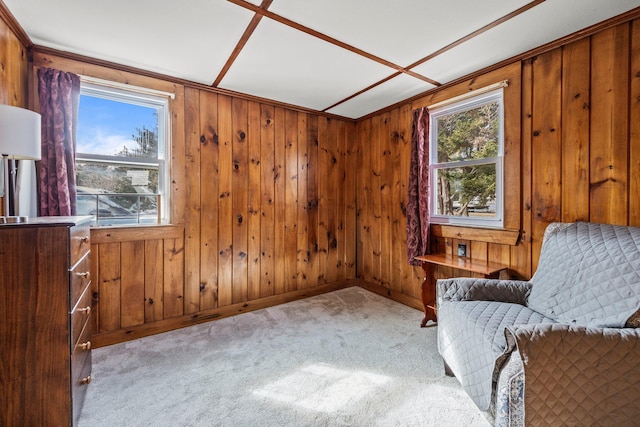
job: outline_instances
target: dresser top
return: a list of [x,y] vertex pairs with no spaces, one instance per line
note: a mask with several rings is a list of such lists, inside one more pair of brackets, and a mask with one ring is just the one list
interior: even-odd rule
[[18,222],[14,219],[17,217],[0,217],[0,228],[7,227],[27,227],[58,226],[73,226],[91,222],[94,218],[91,216],[50,216],[48,217],[27,217],[29,218],[22,217],[22,221]]

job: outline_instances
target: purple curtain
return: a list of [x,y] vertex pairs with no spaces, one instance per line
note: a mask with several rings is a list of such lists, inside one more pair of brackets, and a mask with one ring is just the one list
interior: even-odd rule
[[80,77],[74,74],[52,69],[40,68],[38,72],[38,88],[42,126],[42,156],[39,165],[40,191],[40,216],[63,216],[76,214],[75,152],[76,141],[76,129],[80,90]]
[[415,256],[429,254],[429,152],[428,148],[429,134],[429,111],[424,107],[413,111],[413,128],[411,144],[410,175],[409,174],[406,230],[407,234],[407,255],[409,264],[419,266],[420,262],[413,260]]

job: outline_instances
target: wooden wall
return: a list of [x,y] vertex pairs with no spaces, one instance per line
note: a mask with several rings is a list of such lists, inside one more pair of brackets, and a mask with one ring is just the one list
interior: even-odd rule
[[[423,270],[407,265],[405,247],[405,215],[412,109],[508,78],[508,138],[505,183],[509,186],[506,227],[520,232],[517,245],[497,233],[487,235],[470,228],[432,227],[432,246],[442,252],[451,252],[458,241],[468,243],[472,258],[498,260],[510,265],[511,276],[528,279],[535,270],[544,229],[549,222],[583,220],[640,225],[640,22],[634,20],[447,87],[393,109],[352,123],[262,102],[152,78],[90,60],[70,59],[35,49],[33,67],[50,66],[82,74],[177,93],[172,103],[172,170],[171,203],[173,227],[94,232],[94,291],[98,301],[97,344],[108,344],[205,320],[271,305],[355,283],[415,307],[421,307],[418,291]],[[28,95],[34,93],[24,47],[0,19],[0,102],[26,106]],[[439,276],[465,273],[441,269]]]
[[[549,222],[578,220],[618,224],[640,225],[640,20],[634,20],[599,32],[515,64],[518,68],[514,76],[510,66],[484,74],[358,123],[359,157],[363,166],[359,171],[358,192],[358,275],[365,287],[418,306],[417,294],[422,278],[422,269],[409,267],[404,259],[406,186],[412,110],[464,92],[468,89],[494,83],[507,76],[511,87],[517,82],[518,92],[505,93],[507,131],[512,133],[505,157],[507,219],[505,227],[520,230],[519,244],[492,243],[473,228],[432,227],[432,246],[436,251],[451,253],[459,241],[470,244],[472,258],[496,260],[508,264],[512,277],[529,278],[536,269],[544,231]],[[461,271],[440,268],[437,276],[467,275]],[[400,177],[396,172],[399,163]]]
[[267,306],[355,284],[356,272],[356,194],[355,123],[312,114],[253,100],[221,94],[201,87],[189,87],[79,60],[36,51],[33,60],[34,67],[51,67],[99,78],[175,93],[176,97],[170,102],[172,133],[171,162],[171,226],[98,229],[92,230],[93,280],[97,311],[95,345],[104,345],[223,316]]
[[[28,52],[24,45],[3,19],[0,19],[0,104],[16,106],[26,108],[28,107]],[[0,197],[0,213],[4,214],[4,204],[2,197]]]

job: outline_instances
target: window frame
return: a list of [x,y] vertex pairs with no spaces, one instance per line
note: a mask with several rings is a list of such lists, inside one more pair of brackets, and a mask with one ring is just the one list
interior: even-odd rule
[[[445,102],[441,105],[429,107],[429,186],[430,190],[429,201],[429,219],[432,223],[497,228],[503,228],[505,216],[504,171],[505,122],[504,99],[504,91],[502,86],[476,95],[466,96],[462,99],[451,102]],[[480,107],[497,101],[499,122],[498,133],[498,151],[497,156],[480,159],[445,162],[438,162],[438,145],[437,141],[438,131],[438,118],[452,114]],[[489,218],[438,214],[437,209],[438,189],[437,176],[438,170],[458,168],[486,164],[495,164],[496,172],[496,216]]]
[[[158,166],[158,188],[157,193],[160,197],[159,209],[160,215],[160,223],[170,223],[170,190],[169,186],[170,180],[170,152],[171,142],[170,119],[170,99],[173,94],[165,93],[160,91],[95,79],[85,79],[81,77],[80,94],[94,97],[156,109],[158,116],[158,152],[157,159],[148,159],[89,153],[85,153],[76,151],[74,160],[78,161],[129,166]],[[122,223],[121,226],[135,226],[139,223]]]

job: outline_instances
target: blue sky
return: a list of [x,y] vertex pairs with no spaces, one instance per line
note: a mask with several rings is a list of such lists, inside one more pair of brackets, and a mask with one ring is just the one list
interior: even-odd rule
[[79,116],[77,134],[77,152],[86,153],[114,155],[124,147],[134,148],[138,145],[132,139],[132,135],[137,134],[136,129],[145,126],[149,129],[156,129],[158,120],[154,114],[155,109],[91,96],[81,95],[79,106]]

